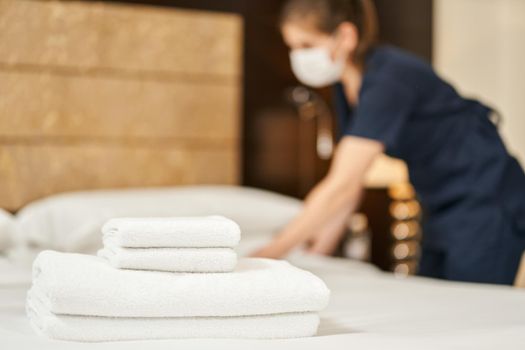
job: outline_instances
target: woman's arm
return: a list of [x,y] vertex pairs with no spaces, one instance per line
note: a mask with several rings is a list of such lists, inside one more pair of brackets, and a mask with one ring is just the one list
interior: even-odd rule
[[[374,158],[383,151],[383,145],[379,142],[368,139],[350,136],[345,136],[338,145],[328,174],[306,197],[303,210],[270,244],[254,253],[255,256],[278,258],[289,252],[292,248],[309,240],[313,240],[312,250],[321,253],[329,250],[334,244],[333,242],[338,229],[342,224],[345,217],[355,210],[360,196],[364,174],[371,164]],[[328,229],[331,225],[334,229]]]
[[[313,237],[308,240],[307,245],[307,251],[311,253],[326,255],[330,255],[334,253],[338,246],[346,230],[348,219],[354,210],[353,206],[349,206],[351,207],[345,208],[326,223],[319,231],[315,233]],[[359,198],[352,203],[359,203],[360,199]]]

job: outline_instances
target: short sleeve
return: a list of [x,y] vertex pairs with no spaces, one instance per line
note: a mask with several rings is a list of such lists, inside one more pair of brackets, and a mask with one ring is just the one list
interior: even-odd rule
[[359,102],[353,112],[353,119],[351,125],[345,130],[345,135],[349,135],[372,139],[381,142],[385,147],[387,151],[397,144],[400,134],[415,106],[416,96],[415,91],[405,84],[391,80],[382,79],[379,81],[364,81],[359,98]]
[[350,107],[347,102],[345,94],[343,85],[341,83],[337,83],[334,87],[333,94],[335,109],[337,120],[338,139],[345,135],[345,132],[349,129],[351,118],[352,111]]

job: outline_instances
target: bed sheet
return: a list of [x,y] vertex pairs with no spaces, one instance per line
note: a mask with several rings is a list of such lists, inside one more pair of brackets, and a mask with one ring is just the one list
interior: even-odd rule
[[30,282],[29,260],[15,264],[0,260],[0,348],[5,349],[95,349],[143,349],[154,345],[156,349],[265,349],[317,349],[322,347],[328,349],[479,349],[525,349],[525,291],[509,287],[447,282],[415,277],[399,279],[390,274],[381,272],[370,265],[341,259],[307,255],[298,252],[288,259],[294,264],[311,271],[321,277],[332,291],[330,304],[322,314],[318,336],[310,338],[275,340],[198,339],[121,342],[92,344],[55,341],[37,337],[30,328],[24,313],[25,294]]

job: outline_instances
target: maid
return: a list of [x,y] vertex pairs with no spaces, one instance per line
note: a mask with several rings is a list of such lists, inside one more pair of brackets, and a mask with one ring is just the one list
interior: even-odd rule
[[416,191],[424,212],[422,250],[419,275],[452,280],[504,284],[512,284],[522,254],[525,250],[525,175],[519,164],[507,151],[495,125],[491,120],[491,109],[478,101],[464,98],[450,85],[439,77],[427,63],[404,51],[393,47],[375,45],[376,33],[376,14],[371,0],[289,0],[282,11],[281,32],[289,48],[292,68],[300,82],[313,87],[334,86],[341,136],[328,175],[307,195],[303,210],[270,244],[256,252],[258,256],[281,257],[295,246],[307,243],[311,252],[329,255],[341,239],[345,218],[358,207],[364,175],[376,156],[382,153],[404,160],[408,166],[410,180]]

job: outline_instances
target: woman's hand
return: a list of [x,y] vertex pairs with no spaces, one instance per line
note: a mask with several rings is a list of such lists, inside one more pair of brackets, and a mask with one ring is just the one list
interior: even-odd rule
[[267,246],[257,251],[252,255],[262,257],[279,258],[284,256],[295,246],[309,242],[311,243],[310,251],[322,254],[329,254],[335,249],[341,236],[345,219],[355,208],[359,201],[364,174],[376,156],[382,152],[384,147],[381,143],[373,140],[350,136],[345,136],[337,147],[328,175],[310,192],[305,200],[302,212]]
[[324,255],[332,255],[336,250],[343,237],[346,232],[347,220],[351,213],[349,210],[345,209],[336,215],[320,230],[308,242],[307,251],[310,253]]
[[260,249],[252,253],[250,256],[255,257],[259,257],[276,259],[280,258],[284,255],[284,251],[283,247],[279,246],[278,242],[274,241],[272,241],[267,245]]
[[[332,255],[336,249],[345,232],[347,219],[350,213],[346,209],[336,216],[321,230],[306,242],[306,251],[310,253],[324,255]],[[286,252],[283,246],[281,246],[279,240],[274,240],[260,249],[251,254],[254,257],[279,258],[283,256]]]
[[[306,244],[305,250],[310,253],[324,255],[331,255],[333,254],[346,231],[346,225],[347,219],[350,213],[345,209],[322,229],[305,242]],[[270,243],[250,255],[253,257],[261,257],[277,259],[283,257],[287,252],[286,246],[284,246],[279,240],[275,239],[270,242]]]

